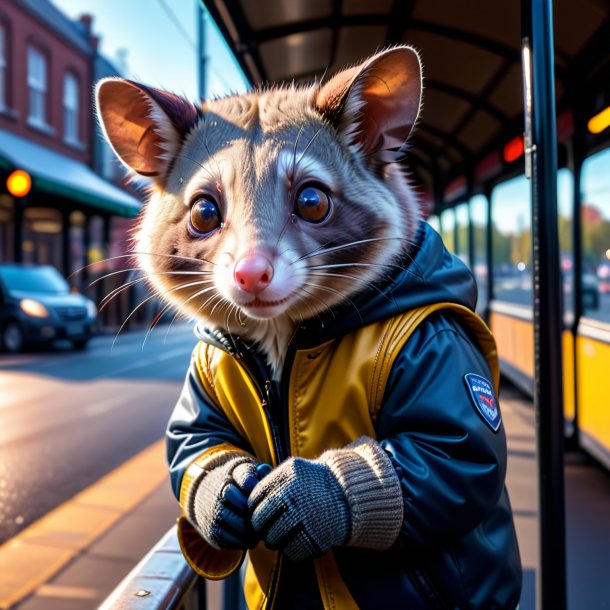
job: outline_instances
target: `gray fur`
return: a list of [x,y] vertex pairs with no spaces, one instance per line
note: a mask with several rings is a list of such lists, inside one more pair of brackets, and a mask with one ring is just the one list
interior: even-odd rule
[[[362,152],[362,146],[353,143],[359,136],[359,125],[336,126],[315,103],[321,87],[280,87],[202,103],[200,117],[175,151],[166,175],[154,185],[136,239],[138,252],[177,256],[201,260],[201,264],[142,253],[139,264],[148,272],[155,289],[184,313],[213,326],[257,342],[266,354],[276,377],[280,374],[286,347],[296,325],[351,297],[388,271],[382,266],[341,268],[313,271],[312,266],[361,261],[381,265],[394,263],[412,240],[419,217],[419,206],[402,168],[396,164],[381,165]],[[268,302],[289,298],[283,305],[269,309],[273,315],[264,319],[248,313],[246,304],[252,297],[239,291],[233,280],[232,264],[253,249],[263,252],[274,262],[274,279],[261,297]],[[328,186],[333,202],[333,213],[323,224],[311,224],[293,215],[295,190],[308,180]],[[190,203],[201,193],[212,193],[220,203],[223,227],[204,239],[192,239],[187,230]],[[178,268],[208,272],[201,280],[213,279],[213,283],[179,288],[194,276],[158,275]],[[340,244],[376,238],[384,240],[302,259],[328,244]],[[345,105],[351,113],[359,113],[359,88],[355,86]]]

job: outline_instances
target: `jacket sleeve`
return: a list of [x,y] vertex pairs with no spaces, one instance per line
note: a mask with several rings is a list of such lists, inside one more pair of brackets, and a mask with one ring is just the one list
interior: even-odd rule
[[198,352],[195,348],[183,388],[169,422],[166,437],[170,477],[173,490],[183,509],[183,514],[178,521],[177,536],[183,554],[188,563],[199,575],[209,579],[222,579],[234,572],[242,563],[245,553],[241,550],[219,550],[211,546],[201,535],[196,527],[186,519],[185,503],[189,490],[204,473],[237,453],[252,453],[245,440],[236,432],[222,412],[205,391],[197,365]]
[[411,337],[395,360],[387,385],[377,427],[378,440],[397,466],[403,495],[404,517],[398,540],[400,546],[429,545],[448,537],[459,537],[480,523],[497,503],[504,485],[506,470],[506,441],[503,426],[494,432],[479,412],[464,376],[471,372],[491,380],[488,365],[465,331],[451,315],[441,313],[430,317]]
[[170,477],[174,494],[180,500],[180,489],[185,472],[192,462],[200,456],[220,448],[232,447],[243,452],[252,453],[245,440],[236,432],[220,409],[207,394],[203,386],[196,364],[198,348],[195,348],[182,390],[168,424],[166,438]]
[[219,450],[233,448],[242,452],[253,453],[246,441],[236,432],[220,409],[207,394],[203,386],[196,363],[198,348],[196,348],[192,356],[190,365],[183,388],[169,421],[166,435],[167,453],[172,486],[175,496],[180,500],[180,491],[184,475],[189,466],[199,457],[217,452]]

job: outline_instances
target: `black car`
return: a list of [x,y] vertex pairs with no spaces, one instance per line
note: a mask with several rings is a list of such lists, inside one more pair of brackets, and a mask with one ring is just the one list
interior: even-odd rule
[[10,264],[0,264],[0,347],[9,352],[18,352],[27,344],[49,344],[59,339],[69,339],[77,349],[83,349],[95,331],[97,319],[97,310],[95,304],[83,295],[72,293],[69,284],[53,266]]

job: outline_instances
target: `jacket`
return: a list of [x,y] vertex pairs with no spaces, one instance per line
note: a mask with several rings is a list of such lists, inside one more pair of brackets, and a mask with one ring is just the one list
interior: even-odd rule
[[[259,544],[250,554],[244,587],[249,608],[376,608],[513,610],[520,601],[521,567],[509,501],[504,484],[506,469],[506,442],[499,407],[490,415],[480,397],[491,392],[490,405],[495,406],[493,375],[471,328],[449,307],[433,313],[418,325],[393,357],[381,388],[380,409],[374,413],[364,387],[370,388],[369,373],[376,356],[371,347],[402,313],[440,303],[474,309],[477,289],[470,271],[444,248],[439,236],[423,222],[416,243],[404,265],[392,278],[323,318],[308,320],[293,336],[280,382],[273,382],[265,362],[252,346],[206,329],[198,329],[202,341],[195,352],[185,385],[168,427],[168,454],[172,484],[177,498],[189,483],[190,472],[219,451],[242,451],[275,465],[290,455],[314,458],[326,449],[343,446],[364,434],[376,438],[400,468],[405,517],[397,542],[386,552],[337,547],[318,560],[294,563]],[[243,559],[242,552],[213,550],[183,518],[178,532],[185,555],[196,571],[209,578],[223,578],[237,569]]]

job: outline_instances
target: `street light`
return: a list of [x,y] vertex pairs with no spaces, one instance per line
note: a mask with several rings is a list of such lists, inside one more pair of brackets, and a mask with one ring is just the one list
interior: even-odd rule
[[8,192],[15,197],[25,197],[30,192],[32,184],[31,176],[26,171],[18,169],[12,172],[7,179],[6,184]]

